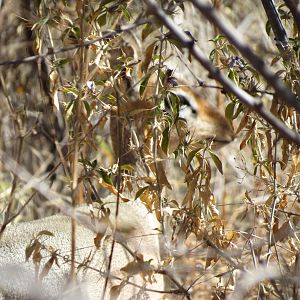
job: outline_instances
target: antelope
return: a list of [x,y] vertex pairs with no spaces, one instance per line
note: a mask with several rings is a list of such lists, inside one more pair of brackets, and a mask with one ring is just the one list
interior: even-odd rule
[[[120,207],[118,217],[114,219],[117,201],[115,196],[109,196],[103,200],[103,206],[91,215],[87,207],[81,207],[71,214],[77,220],[75,261],[71,262],[71,217],[66,215],[58,215],[38,220],[8,226],[0,239],[0,293],[1,297],[46,299],[51,298],[71,298],[84,299],[111,298],[128,299],[134,296],[138,299],[161,299],[165,289],[162,269],[160,265],[159,232],[160,225],[153,213],[149,212],[140,199],[119,203]],[[132,130],[136,130],[136,138],[141,146],[146,140],[144,129],[148,120],[153,118],[152,110],[156,107],[152,102],[147,100],[155,91],[150,87],[141,100],[135,93],[130,94],[128,90],[132,84],[122,81],[118,88],[118,93],[122,92],[124,96],[121,100],[119,115],[115,112],[112,113],[111,130],[113,148],[121,164],[129,163],[138,164],[137,155],[131,144],[133,140]],[[188,130],[193,139],[197,142],[206,139],[212,140],[216,143],[223,145],[232,141],[234,137],[233,130],[221,113],[190,88],[183,85],[171,88],[181,102],[181,108],[179,115],[182,123],[180,129]],[[175,149],[184,134],[176,130],[170,133],[170,148]],[[75,265],[76,283],[69,282],[68,277],[71,271],[73,262]],[[120,141],[114,137],[119,126]]]

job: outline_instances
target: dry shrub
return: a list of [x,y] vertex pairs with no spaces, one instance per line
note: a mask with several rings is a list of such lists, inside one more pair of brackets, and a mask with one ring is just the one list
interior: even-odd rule
[[[254,297],[269,298],[290,298],[298,296],[298,255],[299,145],[290,141],[285,135],[278,133],[258,111],[246,105],[233,93],[211,79],[195,59],[162,24],[155,19],[155,13],[139,2],[115,0],[111,1],[40,1],[4,1],[0,10],[1,30],[1,128],[1,191],[2,231],[14,218],[26,220],[52,214],[58,210],[65,196],[71,195],[73,204],[100,202],[103,195],[122,193],[124,201],[140,198],[149,211],[154,213],[162,225],[164,246],[161,263],[167,273],[184,288],[186,295],[202,298],[210,296],[214,299]],[[192,4],[184,1],[162,1],[165,14],[189,32],[206,56],[237,86],[260,101],[272,115],[294,130],[295,134],[299,131],[299,111],[283,101],[262,76],[217,28],[209,23]],[[291,44],[279,52],[274,45],[267,21],[259,1],[233,1],[212,1],[222,15],[230,19],[258,55],[263,57],[267,69],[275,70],[288,89],[297,95],[299,91],[299,71],[298,30],[290,10],[281,2],[278,10],[289,35]],[[192,87],[219,107],[235,130],[236,140],[221,150],[216,150],[211,140],[202,138],[200,143],[195,143],[195,137],[189,127],[191,120],[180,119],[179,114],[184,105],[176,94],[184,84]],[[52,197],[42,192],[42,182],[48,185],[61,196]],[[8,157],[26,170],[26,174],[8,164]],[[30,182],[39,179],[40,186]],[[34,56],[29,63],[25,58]],[[170,71],[170,65],[176,70]]]

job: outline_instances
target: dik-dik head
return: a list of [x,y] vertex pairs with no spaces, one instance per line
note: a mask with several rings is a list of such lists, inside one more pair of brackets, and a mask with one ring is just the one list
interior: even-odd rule
[[[192,88],[181,82],[176,86],[160,86],[159,93],[155,95],[155,76],[152,75],[142,96],[137,94],[127,97],[126,91],[118,103],[119,107],[112,112],[111,129],[112,144],[116,155],[120,160],[121,164],[136,163],[136,158],[147,142],[153,135],[154,117],[156,123],[159,143],[161,142],[162,134],[168,132],[169,136],[169,143],[168,148],[170,153],[174,152],[179,145],[186,145],[187,149],[192,150],[211,143],[212,149],[217,149],[231,142],[234,138],[234,131],[230,124],[218,109],[203,98]],[[128,84],[130,90],[132,85]]]
[[182,86],[175,89],[175,94],[179,97],[181,105],[179,115],[186,120],[188,129],[192,140],[196,143],[200,141],[206,140],[213,141],[212,148],[217,149],[233,141],[234,137],[234,132],[232,127],[227,120],[218,109],[203,98],[193,89],[187,86]]

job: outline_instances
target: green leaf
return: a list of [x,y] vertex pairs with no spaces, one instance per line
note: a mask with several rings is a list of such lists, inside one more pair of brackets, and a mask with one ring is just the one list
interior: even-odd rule
[[96,159],[91,162],[91,167],[94,169],[97,165],[97,160]]
[[142,97],[145,90],[147,86],[150,76],[149,74],[147,77],[146,75],[142,81],[141,80],[140,86],[139,93],[141,97]]
[[150,33],[151,34],[155,29],[155,27],[153,27],[152,23],[147,23],[144,27],[142,31],[142,41],[144,41]]
[[66,58],[61,58],[63,59],[58,59],[53,62],[55,63],[53,63],[55,67],[60,68],[61,68],[66,64],[70,62],[70,59]]
[[238,52],[235,47],[229,44],[227,46],[228,49],[231,53],[232,54],[236,56],[238,56]]
[[40,243],[39,241],[35,239],[33,243],[32,241],[31,244],[26,247],[25,252],[25,258],[27,262],[32,255],[35,250],[37,251],[41,246],[40,247]]
[[278,62],[282,57],[283,56],[279,55],[277,56],[276,56],[272,59],[271,63],[271,67],[272,66]]
[[248,65],[247,65],[246,69],[252,73],[252,75],[256,80],[256,81],[260,82],[260,79],[259,74],[255,69]]
[[87,101],[83,101],[83,103],[87,113],[87,119],[90,115],[91,111],[90,105]]
[[219,172],[223,175],[222,164],[221,160],[219,159],[217,155],[210,151],[208,151],[215,165]]
[[100,4],[100,8],[101,7],[105,5],[115,1],[116,0],[102,0]]
[[213,61],[215,57],[216,49],[214,49],[210,52],[209,56],[209,60]]
[[270,36],[271,26],[270,22],[268,20],[266,23],[265,29],[268,36]]
[[75,26],[76,27],[72,27],[69,33],[69,37],[71,38],[73,37],[77,39],[80,39],[80,28]]
[[177,40],[172,38],[168,38],[168,41],[178,49],[182,54],[184,53],[183,46],[181,42]]
[[190,165],[191,162],[196,155],[200,150],[201,149],[194,149],[196,150],[192,150],[188,155],[187,161],[187,165]]
[[125,18],[129,23],[131,19],[131,17],[129,12],[126,8],[122,8],[122,11]]
[[103,95],[99,97],[101,99],[99,100],[106,101],[107,101],[108,99],[109,103],[114,103],[112,104],[116,103],[116,97],[114,95],[110,94],[107,94]]
[[162,148],[163,152],[167,155],[168,154],[169,138],[169,127],[166,127],[163,132],[162,143]]
[[99,26],[102,27],[106,25],[106,23],[107,11],[104,12],[103,12],[98,16],[97,20],[96,20]]
[[79,91],[75,88],[68,88],[64,87],[63,90],[63,92],[68,93],[70,93],[74,95],[74,96],[78,96],[79,95]]
[[98,86],[104,86],[105,84],[106,83],[102,80],[98,80],[94,81],[95,85]]
[[233,120],[233,119],[235,104],[236,103],[232,102],[228,104],[225,110],[225,115],[228,120]]
[[97,171],[104,181],[106,183],[110,185],[114,185],[113,184],[110,174],[107,171],[102,168],[98,169]]
[[44,25],[46,25],[49,20],[49,18],[50,17],[47,16],[43,17],[36,22],[32,27],[31,30],[33,30],[37,28],[37,29],[41,29]]
[[224,39],[225,37],[222,35],[218,35],[216,36],[212,39],[208,40],[213,42],[216,43],[220,40]]
[[238,78],[236,72],[232,69],[230,69],[228,75],[228,76],[235,84],[236,85],[238,86]]
[[167,95],[167,103],[165,104],[169,105],[169,109],[170,107],[173,115],[173,123],[175,123],[179,116],[179,115],[181,100],[179,96],[172,92],[168,92]]
[[242,103],[238,102],[238,106],[235,113],[234,114],[232,118],[232,119],[236,119],[242,111],[243,111],[244,107]]
[[[171,32],[167,32],[165,35],[166,40],[170,42],[172,44],[182,53],[183,53],[183,49],[185,46],[179,41],[178,40]],[[184,30],[186,31],[184,31],[187,36],[191,38],[193,42],[196,42],[196,40],[193,35],[192,35],[190,31]]]
[[124,171],[133,172],[134,171],[134,167],[133,166],[129,164],[124,164],[126,165],[121,165],[120,168],[123,172]]

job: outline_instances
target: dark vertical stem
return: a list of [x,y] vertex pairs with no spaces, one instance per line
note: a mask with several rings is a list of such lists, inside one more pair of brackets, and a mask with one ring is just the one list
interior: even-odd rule
[[278,12],[274,4],[273,0],[261,0],[262,4],[264,8],[269,21],[273,32],[274,34],[277,48],[281,51],[284,51],[287,46],[288,42],[288,38],[285,30],[280,19]]

